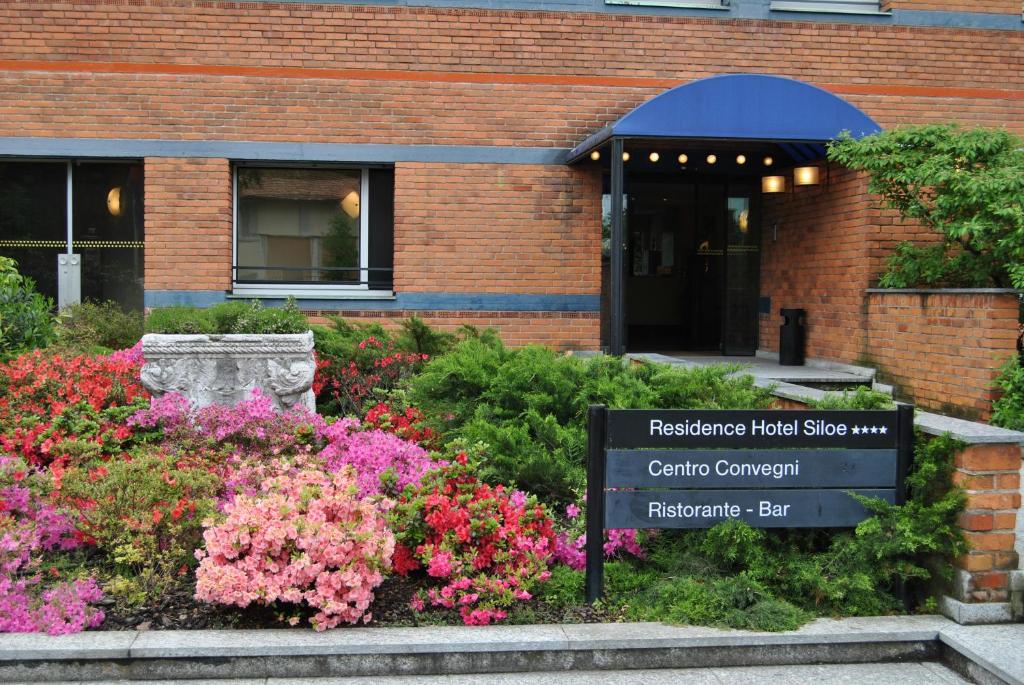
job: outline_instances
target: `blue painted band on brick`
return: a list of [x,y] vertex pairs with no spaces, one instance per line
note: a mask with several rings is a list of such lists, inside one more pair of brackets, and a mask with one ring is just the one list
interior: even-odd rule
[[[515,312],[535,311],[544,312],[600,312],[600,295],[505,294],[487,293],[398,293],[394,298],[380,299],[299,299],[298,304],[303,310],[402,311],[476,311]],[[205,307],[225,301],[227,297],[226,293],[217,291],[148,290],[145,293],[145,307],[156,307],[182,305]],[[280,298],[259,298],[269,306],[278,305],[284,301]]]
[[[842,13],[774,11],[770,9],[771,0],[730,0],[728,10],[673,7],[660,7],[607,4],[602,0],[317,0],[319,4],[428,7],[472,9],[583,12],[669,16],[684,16],[726,18],[745,18],[795,21],[943,27],[1022,31],[1024,27],[1020,13],[1006,14],[932,10],[893,10],[888,14],[856,14]],[[257,2],[292,3],[304,3],[310,0],[256,0]]]
[[226,301],[225,291],[172,290],[146,290],[144,294],[144,306],[148,308],[175,306],[187,306],[206,307]]
[[974,12],[951,12],[924,10],[906,10],[894,9],[892,12],[895,23],[899,25],[914,25],[955,28],[970,28],[1000,30],[1024,30],[1024,23],[1020,14],[1001,14]]
[[208,141],[184,141],[141,139],[120,139],[0,137],[0,156],[138,158],[153,157],[200,158],[224,158],[241,161],[290,161],[379,163],[418,162],[482,163],[561,165],[565,160],[566,150],[561,148],[516,147],[510,146],[351,144]]
[[600,311],[600,295],[501,294],[483,293],[397,293],[396,298],[397,308],[417,310],[486,311]]

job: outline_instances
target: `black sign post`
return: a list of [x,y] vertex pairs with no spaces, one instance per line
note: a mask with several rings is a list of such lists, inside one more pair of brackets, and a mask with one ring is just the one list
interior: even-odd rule
[[590,603],[601,597],[603,585],[603,531],[610,528],[706,528],[728,519],[738,519],[758,528],[853,527],[870,515],[852,496],[850,492],[901,504],[905,501],[905,477],[913,456],[913,406],[901,405],[896,411],[786,410],[610,410],[603,406],[589,407],[586,572],[586,597]]

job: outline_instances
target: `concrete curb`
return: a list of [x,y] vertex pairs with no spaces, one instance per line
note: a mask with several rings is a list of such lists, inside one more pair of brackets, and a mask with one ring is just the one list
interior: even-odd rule
[[[0,681],[32,682],[118,680],[286,678],[491,673],[750,666],[781,666],[801,664],[844,664],[901,661],[933,661],[944,659],[980,682],[1024,684],[1024,665],[999,656],[1005,649],[993,651],[990,645],[999,643],[998,634],[985,629],[1002,628],[1014,640],[1024,640],[1024,627],[964,627],[938,616],[819,619],[790,633],[762,633],[648,623],[470,627],[344,629],[319,633],[297,630],[97,632],[58,637],[26,635],[0,635]],[[972,637],[978,630],[987,630],[980,641]]]

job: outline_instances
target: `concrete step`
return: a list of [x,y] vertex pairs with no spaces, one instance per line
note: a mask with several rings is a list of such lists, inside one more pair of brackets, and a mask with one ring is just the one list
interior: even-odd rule
[[1024,684],[1024,656],[1018,646],[1024,643],[1024,626],[996,626],[1000,633],[983,633],[992,626],[964,627],[936,615],[835,620],[820,619],[789,633],[764,633],[657,624],[626,624],[403,628],[351,628],[318,633],[302,630],[94,632],[68,636],[0,635],[0,682],[68,682],[183,680],[291,679],[412,676],[460,676],[477,674],[477,682],[499,682],[497,675],[555,673],[560,680],[573,673],[630,671],[639,668],[651,670],[706,669],[816,665],[947,662],[979,682]]
[[[971,682],[941,664],[934,662],[911,662],[907,663],[889,663],[716,668],[561,672],[504,673],[422,676],[318,678],[306,679],[238,679],[215,681],[220,685],[375,685],[384,682],[390,685],[476,685],[483,682],[492,685],[550,685],[553,681],[563,685],[752,685],[757,684],[788,685],[803,685],[807,683],[870,683],[874,685],[965,685]],[[178,680],[174,681],[106,681],[111,685],[197,685],[211,681]],[[77,685],[77,683],[59,683],[54,685]]]

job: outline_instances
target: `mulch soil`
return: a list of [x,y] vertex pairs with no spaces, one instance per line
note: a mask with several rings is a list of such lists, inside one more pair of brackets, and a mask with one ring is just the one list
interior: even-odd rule
[[[106,615],[101,630],[172,630],[293,628],[285,620],[294,614],[294,607],[252,606],[244,609],[208,604],[194,599],[194,578],[185,577],[150,604],[137,607],[119,606],[108,596],[99,603]],[[371,627],[439,625],[462,625],[462,620],[455,610],[432,610],[417,614],[409,606],[409,601],[418,589],[426,585],[426,579],[412,577],[392,576],[377,588],[372,606],[372,620],[367,625]],[[587,605],[572,607],[553,606],[537,600],[521,603],[504,623],[589,623],[615,621],[617,617],[607,610]],[[310,630],[310,624],[306,619],[307,613],[294,629]]]

